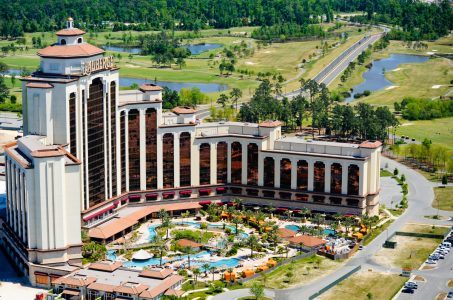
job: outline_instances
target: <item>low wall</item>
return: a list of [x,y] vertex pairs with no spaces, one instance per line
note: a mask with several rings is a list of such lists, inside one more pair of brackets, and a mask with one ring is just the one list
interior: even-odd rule
[[308,299],[310,300],[314,299],[322,294],[331,288],[335,286],[355,273],[361,269],[361,266],[359,265],[333,282],[323,288],[317,292],[311,295]]

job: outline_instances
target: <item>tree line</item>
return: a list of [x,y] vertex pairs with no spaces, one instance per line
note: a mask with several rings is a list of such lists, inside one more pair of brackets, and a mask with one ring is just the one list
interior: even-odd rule
[[394,108],[396,112],[401,112],[404,119],[411,120],[431,120],[437,118],[441,118],[453,116],[453,101],[448,99],[438,99],[434,100],[424,99],[410,97],[406,97],[400,102],[394,102]]
[[[279,120],[283,121],[286,128],[293,130],[297,127],[301,128],[304,120],[311,120],[311,126],[313,135],[316,128],[319,134],[334,135],[341,138],[349,140],[386,140],[388,136],[390,128],[395,127],[399,124],[397,120],[387,107],[379,107],[375,108],[368,104],[360,103],[355,106],[343,105],[334,101],[327,88],[324,84],[318,84],[315,80],[302,81],[302,93],[291,99],[284,98],[280,100],[277,99],[278,91],[275,90],[275,85],[265,78],[256,90],[250,102],[242,105],[238,115],[239,119],[245,122],[253,122],[258,123],[267,120]],[[309,97],[304,97],[307,93]]]
[[259,40],[274,41],[282,41],[305,38],[325,38],[327,34],[320,25],[312,24],[302,24],[302,25],[294,23],[286,23],[282,24],[277,24],[270,26],[263,26],[253,31],[251,37]]

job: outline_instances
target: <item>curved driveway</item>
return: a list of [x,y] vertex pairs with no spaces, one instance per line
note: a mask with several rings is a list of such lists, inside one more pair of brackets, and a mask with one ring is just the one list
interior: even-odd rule
[[[307,299],[316,292],[339,278],[350,270],[360,265],[362,268],[373,267],[381,268],[372,259],[373,254],[380,250],[387,237],[399,230],[408,222],[428,223],[438,225],[452,225],[452,221],[444,221],[427,219],[423,216],[430,215],[435,215],[438,211],[430,206],[434,198],[433,183],[429,181],[418,172],[386,157],[382,157],[382,163],[381,167],[387,166],[390,171],[397,167],[401,174],[405,174],[406,180],[409,186],[408,202],[409,206],[404,213],[391,224],[387,230],[379,235],[361,251],[357,253],[341,268],[309,284],[287,289],[275,290],[266,290],[266,296],[280,300]],[[230,291],[215,296],[211,299],[218,300],[229,300],[250,295],[249,289],[242,289],[238,290]],[[440,211],[439,214],[445,216],[451,216],[451,212]]]

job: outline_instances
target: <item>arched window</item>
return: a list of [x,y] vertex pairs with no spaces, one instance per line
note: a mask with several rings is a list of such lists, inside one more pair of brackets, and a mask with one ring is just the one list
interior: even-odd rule
[[139,111],[136,109],[131,109],[128,114],[128,125],[129,143],[128,147],[129,153],[129,191],[135,191],[140,190],[140,124]]
[[242,147],[241,143],[237,142],[233,142],[231,146],[231,182],[235,184],[241,184],[242,172]]
[[206,143],[204,143],[200,145],[200,151],[199,149],[200,159],[199,163],[200,171],[200,185],[205,185],[210,184],[210,144]]
[[250,185],[257,185],[258,183],[258,148],[257,144],[253,143],[249,143],[247,147],[247,184]]
[[182,187],[191,185],[191,169],[190,165],[191,155],[191,138],[190,133],[186,132],[182,132],[180,136],[180,186]]
[[298,189],[303,191],[307,191],[308,187],[308,165],[307,161],[303,160],[299,160],[297,163],[297,187]]
[[66,40],[65,39],[61,39],[60,45],[61,44],[62,45],[66,45]]
[[78,44],[82,43],[83,39],[82,38],[78,38],[77,43],[80,43]]
[[275,185],[274,179],[275,175],[275,163],[274,158],[270,157],[265,157],[264,160],[264,172],[263,176],[264,176],[263,180],[264,186],[269,187],[274,187]]
[[290,189],[291,187],[291,161],[288,159],[285,158],[280,161],[280,186],[281,188]]
[[153,108],[148,108],[145,113],[146,137],[146,189],[157,189],[157,111]]
[[217,182],[218,184],[227,182],[227,171],[228,151],[228,144],[225,142],[219,142],[217,145]]
[[173,134],[169,133],[165,133],[163,137],[163,188],[170,188],[174,186],[174,139]]
[[348,195],[358,195],[359,193],[360,172],[358,166],[354,164],[348,166]]
[[317,161],[314,165],[314,191],[317,192],[324,192],[325,186],[325,165],[323,162]]
[[337,163],[333,163],[331,166],[331,185],[330,192],[336,194],[341,194],[342,186],[342,168],[341,164]]

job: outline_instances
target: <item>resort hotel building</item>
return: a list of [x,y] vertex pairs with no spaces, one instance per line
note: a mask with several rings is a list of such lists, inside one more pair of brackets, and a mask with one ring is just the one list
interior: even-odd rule
[[[140,221],[157,216],[158,210],[165,209],[175,216],[187,210],[194,211],[211,202],[227,202],[240,197],[246,206],[272,206],[278,209],[297,211],[304,208],[329,214],[335,213],[361,215],[378,213],[380,178],[379,179],[381,142],[367,141],[355,144],[312,140],[301,137],[285,137],[282,131],[281,122],[272,120],[256,124],[236,122],[203,122],[197,119],[197,111],[188,107],[177,107],[170,111],[162,110],[162,88],[152,84],[144,84],[137,90],[119,92],[119,72],[112,57],[106,56],[104,50],[84,42],[84,31],[74,28],[72,19],[68,19],[67,28],[56,32],[58,42],[39,51],[40,67],[32,76],[22,78],[24,137],[5,146],[7,194],[6,220],[1,221],[0,243],[22,272],[28,276],[33,284],[47,286],[58,277],[78,271],[81,261],[81,228],[85,229],[92,239],[107,242],[120,238]],[[87,280],[93,277],[91,271],[85,271]]]

